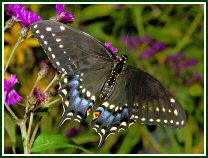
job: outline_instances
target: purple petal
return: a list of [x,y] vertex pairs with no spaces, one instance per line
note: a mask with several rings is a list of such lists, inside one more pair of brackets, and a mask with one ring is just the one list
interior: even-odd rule
[[153,47],[151,47],[147,49],[143,52],[142,57],[142,59],[146,59],[151,57],[155,55],[156,51]]
[[34,92],[33,92],[35,96],[35,99],[36,105],[40,104],[40,103],[45,101],[46,96],[45,93],[42,92],[40,88],[35,88]]
[[8,106],[12,105],[16,105],[14,104],[21,102],[22,98],[16,91],[12,89],[9,93],[8,91],[6,102]]
[[17,20],[15,21],[20,21],[20,24],[24,27],[28,27],[35,22],[42,20],[42,18],[40,16],[33,12],[28,10],[28,9],[21,5],[17,4],[11,5],[13,4],[9,4],[8,7],[8,12],[7,14],[14,17]]
[[118,48],[114,48],[111,44],[110,42],[106,42],[105,45],[107,47],[111,50],[112,53],[117,53],[118,52]]
[[61,12],[66,11],[64,9],[66,5],[64,4],[57,4],[56,7],[56,12],[59,14],[61,14]]
[[157,51],[161,51],[166,49],[166,44],[165,44],[161,42],[156,42],[152,44],[154,45],[153,46]]
[[64,9],[66,5],[64,4],[57,4],[56,7],[56,11],[58,15],[57,17],[58,21],[65,23],[73,23],[75,18],[75,16],[71,13],[68,12]]

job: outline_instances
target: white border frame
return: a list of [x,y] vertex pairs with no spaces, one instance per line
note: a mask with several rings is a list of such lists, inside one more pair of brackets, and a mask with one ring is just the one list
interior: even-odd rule
[[4,84],[3,80],[4,72],[4,45],[4,29],[3,31],[4,25],[4,5],[7,4],[47,4],[95,4],[203,4],[204,8],[204,154],[5,154],[4,151],[4,112],[4,97],[2,96],[2,144],[2,156],[206,156],[206,2],[69,2],[20,2],[2,2],[2,95],[4,94],[4,88],[3,90]]

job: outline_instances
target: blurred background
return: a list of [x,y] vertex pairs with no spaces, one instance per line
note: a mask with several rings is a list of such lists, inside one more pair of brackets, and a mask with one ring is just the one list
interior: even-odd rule
[[[151,74],[161,81],[164,85],[179,101],[185,110],[187,117],[187,123],[184,129],[175,129],[167,127],[154,126],[150,126],[139,124],[134,124],[126,131],[121,131],[114,135],[109,136],[103,147],[99,150],[96,149],[99,142],[99,136],[89,126],[90,121],[89,119],[82,125],[68,121],[60,129],[56,128],[60,121],[62,114],[62,107],[60,102],[51,108],[43,116],[40,127],[39,133],[59,134],[64,135],[86,149],[90,150],[92,153],[107,154],[158,154],[202,154],[204,151],[204,19],[204,5],[194,4],[169,4],[154,5],[148,4],[133,5],[123,4],[111,4],[109,5],[67,5],[66,10],[75,14],[75,22],[71,26],[87,32],[104,43],[110,41],[114,47],[119,49],[119,54],[127,54],[129,59],[129,63],[143,69]],[[8,75],[15,73],[19,79],[19,83],[16,88],[23,98],[24,103],[27,97],[37,77],[40,66],[43,61],[49,62],[44,52],[35,38],[31,37],[23,42],[18,48],[8,70]],[[5,44],[4,51],[4,65],[6,64],[9,56],[18,38],[21,27],[17,22],[13,28],[5,32],[4,40]],[[46,20],[56,15],[55,5],[31,4],[33,5],[23,5],[37,13],[45,20]],[[7,113],[5,113],[5,124],[10,127],[5,128],[5,153],[12,153],[12,141],[10,135],[7,129],[13,126],[13,122],[7,119]],[[41,153],[67,154],[84,153],[84,152],[74,148],[65,148],[63,149],[51,149]],[[46,88],[56,72],[51,64],[48,75],[39,83],[38,87],[42,89]],[[15,126],[15,146],[17,154],[23,152],[20,129]],[[24,107],[16,104],[13,109],[18,116],[23,116],[24,111]],[[56,87],[51,89],[47,95],[52,97],[56,95]],[[9,19],[6,13],[6,5],[5,8],[5,21]]]

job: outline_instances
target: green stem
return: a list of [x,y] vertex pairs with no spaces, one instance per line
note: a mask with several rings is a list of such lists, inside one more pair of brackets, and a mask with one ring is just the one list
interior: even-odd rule
[[7,63],[5,67],[4,71],[5,73],[7,69],[9,65],[9,63],[10,63],[13,56],[17,48],[23,40],[22,36],[19,36],[18,40],[15,45],[10,55]]
[[25,121],[24,120],[20,122],[20,128],[22,137],[24,152],[24,154],[28,154],[27,149],[25,142],[26,138],[26,128]]
[[49,107],[54,104],[56,104],[56,103],[61,101],[61,98],[58,94],[57,97],[52,101],[45,105],[43,106],[45,107]]
[[142,12],[141,14],[142,9],[140,6],[139,9],[137,5],[137,8],[134,9],[134,14],[136,18],[134,19],[136,19],[136,23],[137,29],[141,38],[142,37],[145,35],[145,31],[143,23]]
[[41,123],[41,118],[36,125],[31,137],[29,146],[30,148],[31,149],[36,136],[36,135]]
[[12,116],[17,122],[19,119],[11,109],[6,103],[4,104],[7,109]]
[[29,140],[30,142],[30,137],[32,125],[34,116],[34,112],[30,112],[30,118],[28,130],[26,136],[25,142],[27,153],[30,153],[30,143]]
[[43,92],[44,93],[46,93],[57,79],[58,79],[58,75],[56,73],[55,75],[52,81],[51,81]]
[[203,13],[203,11],[199,11],[199,12],[192,23],[191,24],[189,28],[188,27],[187,31],[182,39],[173,50],[172,53],[179,52],[183,49],[184,46],[188,43],[190,38],[191,38],[192,34],[194,33],[197,28],[197,27],[200,23],[203,16],[204,11]]
[[29,95],[29,97],[31,97],[35,88],[40,81],[43,77],[39,74],[38,75],[38,76],[35,82],[35,84],[34,84],[32,89]]

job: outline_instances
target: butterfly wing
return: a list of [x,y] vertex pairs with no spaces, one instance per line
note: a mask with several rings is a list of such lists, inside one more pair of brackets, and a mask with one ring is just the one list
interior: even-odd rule
[[105,140],[110,134],[114,134],[121,130],[121,129],[126,130],[131,123],[135,121],[134,120],[130,118],[128,106],[128,96],[126,92],[127,92],[127,82],[126,78],[125,73],[121,73],[118,77],[116,81],[116,83],[112,92],[107,100],[99,106],[97,108],[94,113],[100,113],[100,117],[94,117],[94,118],[91,124],[92,128],[100,135],[100,140],[99,147],[101,147]]
[[88,108],[93,108],[94,106],[95,99],[98,95],[100,88],[107,78],[110,72],[113,65],[113,62],[116,58],[107,47],[106,47],[93,37],[88,34],[81,31],[77,29],[72,28],[64,24],[52,21],[42,21],[37,23],[33,24],[32,29],[33,34],[39,41],[50,60],[56,69],[63,74],[60,83],[59,93],[62,97],[64,112],[61,122],[61,125],[66,119],[71,119],[79,121],[83,121],[86,117]]
[[161,125],[175,127],[180,128],[184,126],[186,121],[186,118],[185,113],[178,101],[165,89],[159,81],[149,74],[140,69],[135,68],[131,66],[127,66],[126,72],[128,77],[128,89],[127,93],[129,101],[129,112],[131,116],[135,121],[146,124],[153,125]]
[[122,129],[127,130],[129,126],[135,122],[139,122],[143,124],[168,126],[180,128],[185,125],[186,119],[185,114],[181,106],[177,101],[162,85],[159,81],[149,74],[140,69],[135,68],[129,65],[126,70],[121,73],[118,77],[113,91],[108,100],[98,107],[95,112],[101,112],[100,116],[92,121],[92,126],[100,136],[100,140],[99,147],[102,145],[109,134],[114,134],[118,132]]
[[54,66],[59,71],[63,73],[70,73],[75,71],[75,70],[79,71],[86,70],[91,70],[95,68],[97,69],[101,68],[104,64],[111,64],[116,58],[104,45],[93,37],[86,33],[79,30],[58,22],[47,20],[48,21],[43,21],[33,24],[32,29],[33,35],[38,39],[49,58]]

